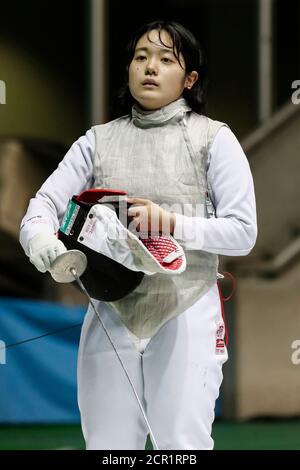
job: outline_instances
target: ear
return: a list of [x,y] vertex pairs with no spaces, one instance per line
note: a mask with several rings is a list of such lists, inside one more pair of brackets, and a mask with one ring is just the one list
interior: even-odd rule
[[184,88],[191,89],[196,81],[198,80],[198,73],[197,71],[193,71],[187,75],[185,79]]

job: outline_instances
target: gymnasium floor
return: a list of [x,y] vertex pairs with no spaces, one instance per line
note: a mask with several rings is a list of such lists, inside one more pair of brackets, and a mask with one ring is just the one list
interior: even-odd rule
[[[259,420],[243,423],[233,423],[221,421],[216,421],[214,425],[213,436],[215,440],[215,450],[300,450],[300,419],[293,420]],[[84,449],[84,443],[81,432],[80,427],[76,425],[63,426],[61,425],[52,426],[47,425],[43,426],[0,426],[0,450],[40,450],[55,449],[59,450],[70,449]],[[151,444],[147,443],[147,449],[151,449]]]

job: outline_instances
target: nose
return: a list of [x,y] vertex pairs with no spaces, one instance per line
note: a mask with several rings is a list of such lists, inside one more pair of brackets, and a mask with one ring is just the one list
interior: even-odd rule
[[146,66],[146,70],[145,71],[147,75],[157,74],[158,71],[157,62],[155,59],[156,58],[150,58],[147,62]]

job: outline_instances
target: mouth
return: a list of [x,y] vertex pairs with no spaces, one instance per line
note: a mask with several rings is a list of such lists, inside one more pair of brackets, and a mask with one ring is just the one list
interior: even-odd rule
[[143,87],[144,86],[152,86],[157,87],[158,85],[158,83],[153,80],[149,79],[148,79],[142,82]]

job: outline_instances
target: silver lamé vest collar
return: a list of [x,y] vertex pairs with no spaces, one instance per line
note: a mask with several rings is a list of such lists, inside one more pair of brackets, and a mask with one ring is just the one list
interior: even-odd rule
[[152,111],[142,109],[137,103],[132,107],[132,121],[137,127],[145,128],[157,126],[161,126],[171,121],[180,121],[183,117],[186,112],[191,111],[191,108],[187,104],[185,99],[181,98],[157,110]]

